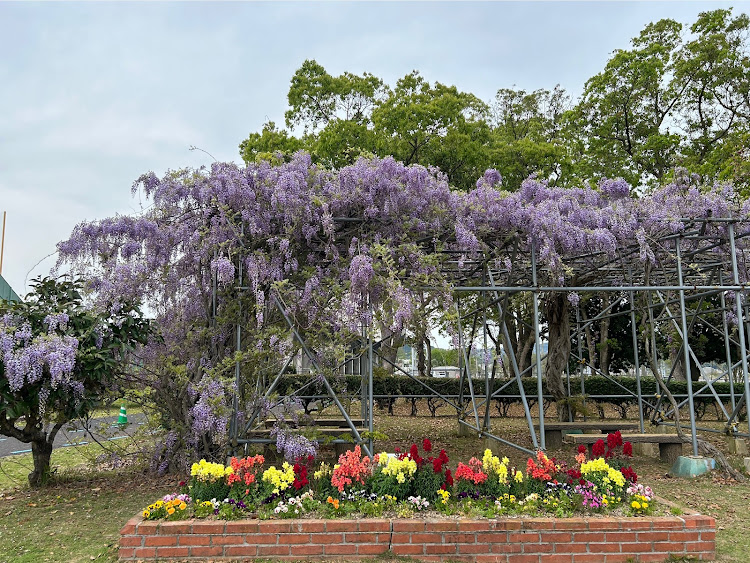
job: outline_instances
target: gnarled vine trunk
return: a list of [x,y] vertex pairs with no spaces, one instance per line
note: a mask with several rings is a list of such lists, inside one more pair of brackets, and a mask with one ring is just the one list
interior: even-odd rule
[[557,412],[559,420],[563,421],[568,419],[569,413],[568,397],[563,382],[563,375],[569,359],[571,345],[570,340],[570,326],[568,301],[564,293],[551,293],[545,301],[545,313],[548,324],[549,336],[548,353],[546,361],[545,376],[548,391],[553,397],[557,406]]

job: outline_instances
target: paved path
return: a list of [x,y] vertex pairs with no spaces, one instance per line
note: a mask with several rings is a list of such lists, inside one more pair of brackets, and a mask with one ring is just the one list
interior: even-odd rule
[[[89,423],[89,429],[84,428],[80,421],[67,425],[57,434],[54,444],[54,448],[69,447],[93,442],[91,433],[100,441],[121,440],[133,434],[145,421],[145,415],[140,413],[128,415],[128,426],[121,430],[116,424],[118,415],[93,419]],[[15,439],[0,435],[0,457],[31,452],[31,444],[21,442]]]

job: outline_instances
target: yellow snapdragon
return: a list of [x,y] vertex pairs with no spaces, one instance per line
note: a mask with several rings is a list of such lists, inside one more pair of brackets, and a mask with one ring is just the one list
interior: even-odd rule
[[293,467],[288,462],[284,462],[281,469],[278,469],[274,466],[269,467],[262,475],[262,481],[272,484],[274,487],[273,493],[278,494],[291,486],[295,479]]
[[193,463],[191,467],[191,475],[201,481],[215,482],[220,480],[234,472],[233,468],[230,466],[225,467],[223,464],[208,462],[204,459],[202,459],[197,463]]

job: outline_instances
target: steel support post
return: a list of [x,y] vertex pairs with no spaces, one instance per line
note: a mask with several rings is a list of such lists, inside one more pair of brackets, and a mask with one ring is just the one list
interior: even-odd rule
[[[533,290],[533,317],[536,352],[537,382],[537,389],[539,416],[539,428],[541,449],[546,450],[544,426],[544,415],[543,392],[542,375],[541,356],[542,352],[541,339],[539,327],[539,295],[537,290]],[[536,250],[535,244],[532,243],[531,255],[532,271],[532,285],[537,286],[537,273]]]
[[[748,430],[750,433],[750,379],[748,375],[748,368],[747,355],[744,326],[744,308],[742,302],[743,298],[743,294],[736,290],[735,295],[735,301],[737,316],[738,336],[740,348],[746,404],[748,413],[747,419],[748,425]],[[730,244],[730,250],[732,266],[733,280],[735,285],[739,285],[739,274],[738,270],[734,228],[734,223],[728,223],[728,229]]]
[[[695,426],[695,416],[691,369],[690,366],[690,356],[689,337],[685,307],[684,289],[679,289],[680,301],[680,313],[682,330],[683,346],[683,368],[686,376],[691,434],[691,438],[694,456],[698,456],[697,432]],[[681,237],[675,238],[677,263],[678,284],[683,287],[683,278],[681,254]]]
[[641,433],[644,433],[643,400],[642,396],[641,381],[637,333],[636,326],[635,307],[634,292],[629,292],[630,304],[630,311],[631,329],[634,352],[634,360],[636,375],[636,381],[638,401],[639,423],[639,428]]

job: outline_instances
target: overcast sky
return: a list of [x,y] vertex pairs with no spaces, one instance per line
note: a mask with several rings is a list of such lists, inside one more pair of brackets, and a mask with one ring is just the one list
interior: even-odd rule
[[222,160],[240,161],[237,147],[241,140],[268,120],[282,124],[290,78],[306,58],[314,58],[332,74],[368,71],[392,83],[416,68],[430,81],[452,84],[489,102],[500,87],[551,88],[559,84],[577,96],[587,78],[601,71],[613,49],[624,48],[646,23],[669,17],[690,25],[701,11],[735,5],[735,12],[749,11],[746,2],[431,2],[115,3],[0,3],[0,211],[8,211],[2,274],[20,296],[29,290],[25,280],[50,272],[56,243],[68,237],[76,223],[135,211],[139,205],[129,194],[133,181],[143,172],[210,164],[211,157],[188,148],[194,144]]

